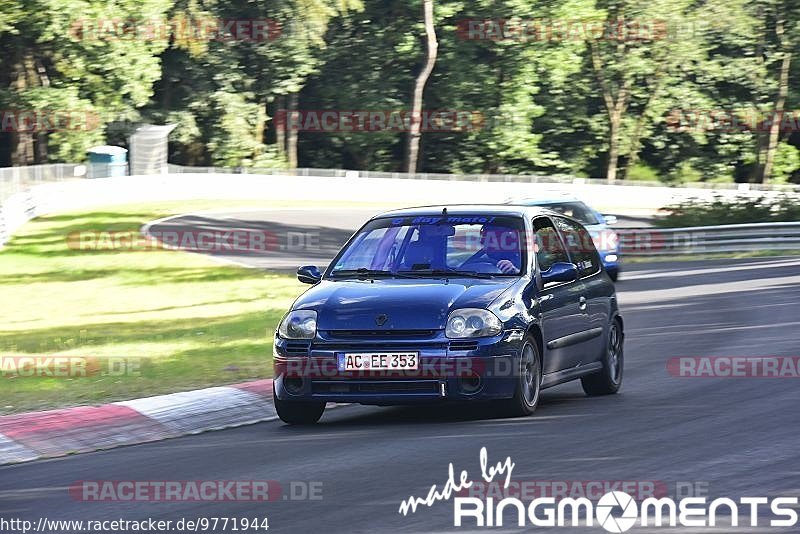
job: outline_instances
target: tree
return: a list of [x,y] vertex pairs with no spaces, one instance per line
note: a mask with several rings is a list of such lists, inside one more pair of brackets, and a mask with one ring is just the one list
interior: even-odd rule
[[435,30],[433,8],[433,0],[423,0],[423,16],[426,39],[426,60],[415,81],[412,100],[410,129],[408,134],[406,154],[406,172],[415,173],[417,169],[422,120],[423,94],[428,79],[435,65],[438,47]]
[[791,133],[792,128],[782,132],[782,119],[792,96],[790,80],[793,54],[799,43],[791,37],[798,31],[798,10],[793,2],[781,0],[760,0],[755,2],[743,0],[711,0],[704,5],[701,12],[704,19],[712,21],[708,27],[709,61],[702,65],[707,81],[703,88],[707,98],[715,108],[723,110],[739,124],[730,132],[709,132],[706,139],[697,138],[702,144],[715,145],[715,151],[724,148],[737,160],[738,176],[742,181],[767,182],[774,171],[774,162],[781,135]]
[[152,83],[161,75],[158,55],[167,45],[166,41],[146,41],[125,33],[116,20],[161,19],[170,4],[170,0],[126,0],[112,4],[102,0],[33,0],[24,4],[24,17],[12,9],[0,15],[0,47],[4,52],[3,71],[0,75],[0,86],[10,88],[0,93],[3,109],[16,109],[34,112],[49,116],[83,116],[87,123],[61,129],[44,126],[14,132],[11,136],[11,163],[17,165],[47,162],[51,157],[58,160],[82,160],[87,148],[103,139],[105,125],[116,118],[136,116],[136,110],[147,103],[152,93]]
[[[277,139],[281,144],[277,152],[285,155],[289,168],[295,169],[298,164],[298,131],[293,128],[286,128],[286,118],[293,119],[299,111],[301,91],[310,77],[317,72],[324,61],[325,37],[331,20],[363,9],[362,0],[287,0],[277,4],[275,8],[282,26],[282,36],[273,43],[264,43],[249,48],[245,62],[260,74],[254,89],[265,107],[275,100],[279,103],[276,114],[279,122],[272,120]],[[283,110],[283,102],[288,103],[288,108]]]
[[694,65],[702,64],[704,51],[703,36],[698,32],[691,31],[679,36],[672,35],[674,28],[697,20],[693,3],[683,0],[639,1],[612,1],[603,6],[603,33],[600,39],[589,38],[588,45],[592,69],[602,98],[608,125],[606,179],[613,182],[617,177],[620,157],[624,155],[635,163],[641,148],[640,140],[654,120],[650,112],[653,106],[659,106],[659,100],[671,96],[663,92],[668,87],[680,87],[691,83]]
[[[789,34],[795,34],[800,27],[796,21],[787,20],[788,3],[782,3],[777,6],[775,17],[775,34],[781,59],[778,80],[778,86],[773,117],[770,128],[763,168],[760,179],[762,183],[767,183],[773,174],[773,166],[780,136],[782,119],[784,115],[789,88],[789,79],[792,56],[792,48],[793,44]],[[791,29],[786,29],[787,23]]]

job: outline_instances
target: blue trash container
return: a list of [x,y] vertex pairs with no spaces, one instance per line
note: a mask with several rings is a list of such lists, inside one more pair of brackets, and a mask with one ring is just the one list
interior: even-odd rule
[[96,146],[87,150],[88,162],[88,178],[101,178],[126,176],[128,167],[127,162],[127,149],[116,146]]

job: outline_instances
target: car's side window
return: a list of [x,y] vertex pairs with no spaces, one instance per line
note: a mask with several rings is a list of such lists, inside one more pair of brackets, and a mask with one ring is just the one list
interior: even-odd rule
[[534,249],[539,267],[541,271],[547,271],[554,263],[561,262],[570,262],[569,257],[559,236],[551,220],[545,217],[538,217],[533,222],[533,226],[535,234]]
[[570,255],[573,263],[577,265],[579,274],[581,278],[593,275],[600,271],[601,265],[601,261],[590,234],[584,227],[570,220],[556,217],[555,222],[558,229],[563,237]]

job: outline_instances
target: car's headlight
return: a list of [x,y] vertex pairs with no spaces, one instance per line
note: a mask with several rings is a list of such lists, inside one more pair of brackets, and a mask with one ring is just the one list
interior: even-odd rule
[[287,314],[281,322],[278,329],[279,336],[285,339],[313,339],[316,333],[317,317],[317,313],[312,310],[296,310]]
[[492,312],[482,309],[465,308],[456,310],[450,313],[448,319],[445,333],[448,338],[460,338],[483,337],[497,335],[502,331],[502,325],[499,319]]

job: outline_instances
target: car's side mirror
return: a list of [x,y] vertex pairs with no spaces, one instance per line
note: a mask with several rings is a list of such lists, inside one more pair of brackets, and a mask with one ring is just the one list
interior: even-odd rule
[[602,215],[603,218],[606,224],[611,225],[615,224],[619,221],[618,220],[617,216],[613,215]]
[[548,270],[541,273],[542,283],[544,284],[556,282],[572,282],[578,278],[578,270],[576,265],[572,263],[562,262],[556,262]]
[[297,273],[297,277],[300,282],[310,284],[315,284],[321,280],[322,274],[316,266],[303,266],[298,268]]

